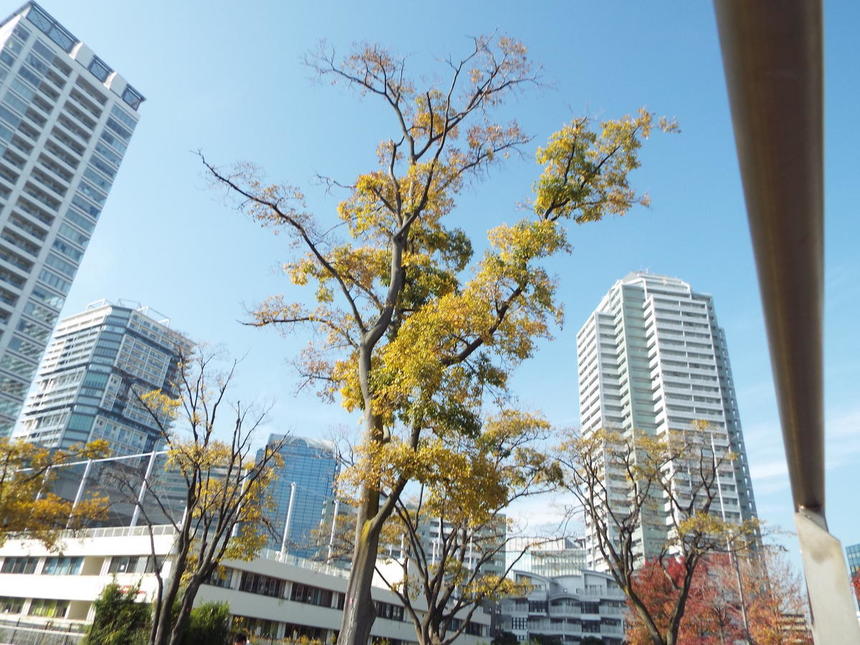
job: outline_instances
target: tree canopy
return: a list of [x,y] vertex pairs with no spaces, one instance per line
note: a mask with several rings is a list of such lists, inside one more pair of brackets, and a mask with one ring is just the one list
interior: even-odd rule
[[[137,393],[137,399],[158,426],[167,451],[166,470],[173,475],[183,493],[180,517],[173,513],[161,490],[149,480],[145,480],[146,495],[137,499],[138,482],[126,487],[148,527],[167,519],[176,533],[168,575],[163,578],[158,563],[154,568],[157,584],[149,643],[153,645],[180,645],[187,630],[195,598],[200,586],[209,580],[223,558],[252,559],[264,545],[269,534],[264,513],[271,504],[269,491],[282,457],[278,454],[282,443],[267,444],[259,453],[253,449],[254,434],[265,418],[265,412],[229,399],[229,391],[235,375],[236,361],[225,371],[219,370],[218,356],[198,349],[196,353],[183,359],[174,390],[179,393],[175,397],[158,390]],[[152,557],[158,562],[151,537]],[[158,513],[155,519],[149,517],[152,508]]]
[[302,191],[292,184],[268,183],[251,163],[224,170],[203,159],[215,182],[237,198],[239,208],[262,225],[286,236],[297,253],[284,266],[293,287],[307,288],[313,299],[281,294],[270,297],[252,312],[252,325],[275,327],[287,334],[310,327],[310,342],[297,363],[303,379],[317,385],[320,395],[362,415],[364,464],[371,468],[362,477],[351,575],[339,642],[364,645],[375,614],[369,593],[381,531],[416,469],[435,456],[434,441],[452,434],[475,435],[489,406],[509,405],[509,376],[562,321],[562,306],[555,296],[556,282],[544,264],[549,257],[571,251],[566,224],[595,222],[608,215],[622,215],[635,205],[648,202],[629,185],[629,174],[639,166],[640,147],[656,125],[670,131],[676,126],[645,111],[597,124],[587,117],[572,119],[536,151],[539,170],[529,213],[519,218],[502,215],[487,235],[488,249],[474,258],[472,237],[466,231],[470,216],[456,207],[464,187],[531,140],[516,121],[501,121],[498,109],[516,93],[538,84],[539,78],[523,44],[508,37],[476,37],[465,57],[448,59],[443,66],[448,78],[438,84],[410,75],[406,60],[377,45],[361,45],[343,58],[323,49],[307,61],[320,76],[371,98],[392,117],[393,130],[376,148],[377,165],[345,184],[331,179],[328,184],[346,194],[330,218],[308,211]]
[[[572,432],[559,446],[559,462],[563,469],[563,486],[573,494],[583,512],[591,547],[626,595],[642,627],[654,645],[673,645],[677,643],[687,608],[695,604],[694,594],[699,568],[714,553],[746,553],[757,543],[760,533],[758,521],[754,519],[739,521],[728,519],[720,513],[721,486],[719,479],[736,457],[732,452],[715,450],[709,440],[707,423],[695,423],[691,428],[667,431],[658,435],[636,430],[625,433],[614,430],[599,430],[583,434]],[[656,589],[665,588],[664,600],[651,602],[652,585],[637,583],[641,576],[654,576],[656,571],[662,578]],[[648,560],[644,573],[638,572]]]
[[0,437],[0,546],[13,533],[26,531],[28,536],[39,540],[49,547],[55,547],[63,530],[83,528],[89,520],[97,519],[107,514],[108,500],[101,496],[87,496],[77,502],[61,498],[50,490],[56,475],[55,468],[74,461],[103,457],[109,453],[107,441],[99,440],[85,445],[81,444],[71,450],[50,449],[34,443]]

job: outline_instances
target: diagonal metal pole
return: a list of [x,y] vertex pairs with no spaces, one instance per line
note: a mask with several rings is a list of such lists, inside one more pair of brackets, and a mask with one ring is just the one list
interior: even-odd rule
[[131,527],[135,527],[139,519],[140,513],[146,494],[149,485],[149,481],[152,473],[157,453],[154,449],[149,456],[147,466],[139,491],[129,526]]
[[797,525],[813,619],[815,643],[860,643],[860,628],[855,618],[842,546],[827,530],[825,514],[822,343],[824,278],[824,234],[822,9],[820,0],[714,0],[739,161],[766,322]]
[[92,465],[92,461],[91,459],[86,462],[85,468],[78,486],[74,500],[71,507],[69,517],[66,525],[66,529],[70,528],[73,520],[73,511],[78,506],[82,499],[86,484]]

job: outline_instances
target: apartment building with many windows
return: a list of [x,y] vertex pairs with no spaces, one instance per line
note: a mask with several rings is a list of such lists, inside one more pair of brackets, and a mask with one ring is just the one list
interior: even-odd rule
[[138,121],[138,110],[144,99],[126,80],[37,4],[29,1],[0,24],[0,436],[9,436],[22,405],[43,352],[100,215]]
[[[694,291],[689,284],[676,278],[636,272],[616,282],[577,334],[581,427],[583,434],[603,429],[616,431],[629,438],[636,432],[659,437],[670,431],[700,432],[699,441],[718,458],[731,452],[737,458],[721,467],[717,482],[719,497],[718,511],[725,520],[740,522],[757,516],[724,332],[718,324],[711,296]],[[658,504],[640,523],[636,544],[639,557],[654,557],[669,534],[668,510]],[[588,568],[606,569],[597,552],[594,534],[586,521]],[[626,486],[624,474],[606,472],[608,490]],[[683,488],[684,464],[672,464],[674,483]],[[619,500],[626,495],[621,489]]]
[[[147,526],[91,529],[62,537],[62,554],[47,550],[39,541],[11,538],[0,549],[0,642],[52,642],[39,640],[54,631],[63,639],[55,642],[78,643],[83,629],[94,617],[93,603],[104,587],[113,581],[124,586],[140,585],[139,601],[152,601],[156,587],[155,566],[166,576],[170,576],[171,555],[175,534],[171,525],[154,526],[152,543]],[[251,633],[253,642],[268,642],[283,638],[317,639],[323,643],[333,642],[340,627],[343,604],[349,573],[343,569],[266,549],[251,561],[226,561],[200,589],[195,602],[227,602],[236,626]],[[415,629],[393,591],[373,586],[371,593],[378,614],[371,631],[374,642],[384,639],[392,645],[403,645],[416,642]],[[464,633],[456,641],[462,645],[477,645],[490,641],[490,616],[479,609],[470,618]],[[9,638],[16,631],[22,640]]]
[[575,644],[591,638],[606,645],[620,645],[624,641],[625,627],[624,617],[627,611],[625,596],[610,575],[595,571],[581,570],[558,576],[546,576],[518,570],[514,572],[516,581],[529,585],[529,593],[520,597],[506,598],[501,601],[501,630],[512,633],[520,642]]
[[171,396],[177,396],[174,386],[181,356],[189,354],[193,346],[189,339],[169,327],[169,321],[146,307],[101,301],[90,305],[86,310],[61,321],[42,360],[36,385],[28,399],[13,436],[52,447],[67,448],[74,444],[99,439],[107,439],[115,456],[148,452],[159,445],[161,436],[159,426],[137,397],[152,390],[161,390]]

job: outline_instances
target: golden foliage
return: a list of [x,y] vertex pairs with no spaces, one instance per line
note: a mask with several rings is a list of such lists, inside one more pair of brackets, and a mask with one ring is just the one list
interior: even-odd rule
[[[305,325],[314,331],[297,363],[300,373],[325,399],[337,399],[349,411],[363,411],[364,434],[355,465],[344,478],[359,490],[360,537],[368,553],[376,550],[380,531],[407,482],[417,481],[454,507],[475,508],[478,516],[504,496],[505,483],[498,481],[474,443],[466,450],[458,438],[468,442],[481,434],[487,405],[498,411],[508,406],[510,375],[563,320],[563,308],[556,298],[556,282],[545,267],[548,259],[571,250],[566,231],[567,222],[594,222],[648,201],[631,188],[628,175],[639,166],[639,149],[654,127],[655,117],[647,111],[596,125],[587,119],[577,119],[556,132],[536,154],[541,173],[534,185],[533,213],[512,225],[503,214],[487,235],[487,249],[476,259],[468,234],[469,213],[458,213],[457,200],[465,186],[530,141],[515,121],[502,124],[493,110],[517,91],[539,80],[523,44],[510,38],[477,37],[465,58],[447,61],[451,77],[443,84],[425,86],[408,76],[405,60],[376,45],[361,45],[340,61],[324,49],[308,62],[323,77],[379,100],[394,118],[395,131],[376,146],[376,166],[359,173],[349,186],[329,179],[329,186],[348,192],[337,207],[336,217],[323,222],[307,211],[301,191],[289,185],[266,184],[253,166],[240,166],[228,174],[203,161],[217,182],[238,198],[240,208],[258,222],[289,234],[290,242],[304,251],[283,266],[292,284],[308,289],[305,299],[277,295],[264,301],[253,314],[253,325],[275,325],[285,334]],[[676,126],[663,120],[657,125],[668,132]]]
[[[543,167],[543,172],[535,185],[535,211],[547,218],[571,217],[578,223],[598,221],[608,214],[624,215],[634,204],[648,205],[648,196],[636,194],[629,184],[629,173],[640,166],[638,154],[642,141],[650,136],[654,120],[654,115],[641,108],[637,115],[603,122],[598,130],[592,129],[588,118],[576,119],[552,135],[547,145],[537,151],[537,160]],[[678,125],[673,121],[658,118],[658,127],[666,132],[678,131]]]
[[61,498],[49,490],[55,478],[54,468],[71,461],[93,459],[106,456],[109,452],[107,442],[103,440],[78,445],[69,451],[53,450],[28,442],[0,437],[0,545],[12,534],[26,531],[29,536],[41,541],[49,548],[55,548],[63,530],[76,530],[86,526],[86,522],[106,516],[109,501],[103,496],[93,496],[83,499],[75,506],[72,501]]

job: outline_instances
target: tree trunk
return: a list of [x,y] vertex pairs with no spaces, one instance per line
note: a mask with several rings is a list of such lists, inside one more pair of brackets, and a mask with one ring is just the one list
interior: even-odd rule
[[674,645],[663,638],[658,629],[645,605],[638,597],[634,598],[630,593],[627,593],[628,597],[634,606],[635,611],[638,613],[648,633],[653,645]]
[[178,645],[181,643],[190,618],[190,614],[193,607],[193,602],[199,589],[200,582],[196,576],[190,582],[185,591],[179,611],[175,617],[173,627],[170,633],[169,645]]
[[154,618],[155,622],[152,629],[150,639],[151,645],[167,645],[170,641],[172,618],[172,609],[181,586],[181,576],[187,561],[187,550],[184,539],[183,544],[179,546],[177,555],[171,566],[171,570],[164,586],[164,592],[161,599],[161,604]]
[[367,645],[376,613],[371,594],[371,584],[374,573],[379,540],[379,529],[374,527],[374,521],[366,519],[365,504],[370,500],[365,500],[360,510],[355,549],[353,555],[351,572],[345,598],[341,629],[337,641],[337,645]]
[[[337,645],[367,645],[370,638],[370,631],[376,616],[376,612],[371,593],[372,580],[374,575],[380,535],[385,518],[378,517],[380,506],[380,489],[365,485],[362,490],[356,521],[355,542],[348,585],[344,601],[344,607]],[[371,349],[372,344],[362,346],[359,361],[359,379],[365,404],[364,420],[365,440],[371,442],[379,442],[383,435],[380,419],[373,414],[369,383]]]
[[171,633],[172,615],[172,607],[175,601],[179,588],[179,577],[175,575],[175,572],[171,572],[166,591],[162,597],[162,603],[155,617],[156,623],[153,632],[151,640],[152,645],[168,645]]

